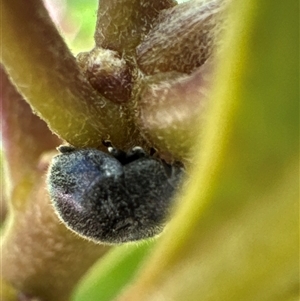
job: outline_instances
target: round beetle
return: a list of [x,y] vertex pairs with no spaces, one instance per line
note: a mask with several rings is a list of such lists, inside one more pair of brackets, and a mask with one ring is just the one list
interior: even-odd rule
[[58,214],[62,221],[72,230],[84,237],[98,242],[111,243],[119,243],[138,240],[151,237],[161,232],[170,208],[174,194],[181,181],[185,169],[178,163],[171,165],[162,160],[147,155],[142,148],[136,147],[126,153],[109,146],[110,154],[94,149],[78,149],[68,146],[62,146],[58,148],[60,154],[54,157],[49,169],[47,182],[51,199]]

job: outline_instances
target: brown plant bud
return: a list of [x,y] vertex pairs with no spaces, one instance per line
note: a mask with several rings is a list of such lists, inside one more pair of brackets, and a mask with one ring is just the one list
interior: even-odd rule
[[118,53],[111,50],[99,48],[95,48],[90,52],[79,53],[77,57],[78,64],[82,69],[90,83],[96,90],[108,99],[116,103],[122,103],[128,101],[131,95],[132,83],[132,79],[131,70],[124,59],[120,57]]

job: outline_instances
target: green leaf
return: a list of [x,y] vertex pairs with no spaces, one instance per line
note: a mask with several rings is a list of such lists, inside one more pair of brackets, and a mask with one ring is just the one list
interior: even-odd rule
[[75,291],[73,296],[72,301],[98,301],[96,300],[106,301],[113,300],[128,283],[130,283],[133,278],[136,274],[138,269],[145,258],[153,247],[155,241],[151,240],[137,244],[127,244],[122,246],[116,247],[93,267],[83,279]]

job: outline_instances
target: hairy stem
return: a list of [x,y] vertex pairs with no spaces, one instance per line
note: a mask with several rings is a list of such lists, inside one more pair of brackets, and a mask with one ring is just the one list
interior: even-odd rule
[[142,71],[149,75],[161,72],[176,71],[185,73],[189,73],[204,63],[213,53],[216,47],[220,42],[221,35],[224,30],[224,13],[227,6],[227,0],[212,0],[208,1],[198,0],[192,0],[161,12],[152,28],[144,39],[138,46],[136,50],[137,62]]
[[2,54],[1,59],[13,81],[37,114],[46,121],[49,127],[63,139],[76,146],[101,146],[101,139],[109,138],[118,146],[126,145],[132,125],[128,124],[124,115],[122,108],[108,101],[94,90],[86,80],[80,71],[73,56],[67,47],[50,19],[46,10],[41,1],[35,0],[26,1],[26,5],[20,0],[3,0],[2,5],[2,20],[0,24],[2,36]]
[[165,73],[162,75],[155,75],[145,79],[145,85],[141,93],[139,100],[139,107],[137,119],[140,127],[145,136],[155,144],[162,155],[180,160],[188,161],[191,158],[196,139],[202,134],[195,125],[200,123],[204,118],[209,99],[208,98],[211,88],[212,74],[212,65],[208,62],[190,75],[186,75],[177,73]]
[[4,143],[4,152],[8,172],[5,184],[9,184],[8,198],[9,204],[9,215],[6,221],[1,244],[1,275],[4,288],[3,295],[4,300],[14,300],[11,286],[16,289],[16,294],[21,293],[25,295],[39,297],[43,300],[56,301],[67,300],[77,282],[90,266],[110,248],[86,241],[71,232],[60,222],[53,209],[45,185],[45,173],[51,156],[45,157],[44,154],[54,149],[59,144],[59,139],[49,131],[46,125],[40,118],[33,114],[29,106],[11,83],[3,70],[1,70],[1,106],[2,135]]
[[153,21],[158,15],[161,10],[174,6],[177,3],[173,0],[152,1],[146,0],[100,0],[99,4],[97,24],[95,34],[95,38],[96,46],[106,48],[117,51],[121,54],[124,52],[131,52],[137,46],[140,41],[142,36],[148,32],[152,25]]
[[28,174],[31,174],[38,164],[41,155],[45,152],[53,150],[62,142],[55,136],[49,130],[45,122],[32,113],[30,106],[25,102],[23,98],[9,80],[8,76],[2,68],[0,68],[0,87],[1,91],[0,100],[0,114],[2,123],[1,130],[5,156],[5,162],[8,167],[8,174],[10,185],[13,186],[17,184],[24,177]]

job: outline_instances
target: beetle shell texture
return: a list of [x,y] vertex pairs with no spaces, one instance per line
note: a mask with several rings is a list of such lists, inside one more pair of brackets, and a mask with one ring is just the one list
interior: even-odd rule
[[63,146],[59,148],[61,154],[55,156],[49,169],[47,182],[50,196],[59,217],[69,228],[84,237],[97,242],[112,244],[139,240],[158,235],[162,230],[169,212],[174,194],[181,181],[183,173],[183,167],[178,164],[170,165],[159,159],[149,156],[140,148],[135,148],[127,153],[111,148],[112,155],[93,149],[77,149],[70,147]]

